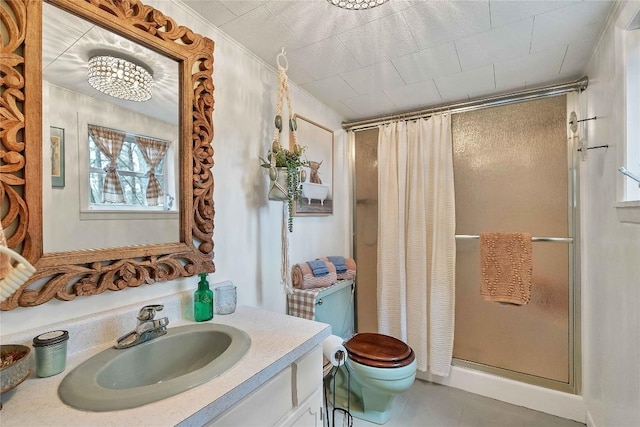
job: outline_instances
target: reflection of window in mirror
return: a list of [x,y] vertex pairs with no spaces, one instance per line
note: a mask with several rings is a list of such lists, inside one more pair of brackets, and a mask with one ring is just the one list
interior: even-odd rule
[[173,210],[175,198],[164,167],[172,158],[173,147],[170,141],[130,133],[118,130],[89,125],[88,130],[88,139],[89,163],[88,174],[83,179],[88,180],[90,192],[88,209],[125,209],[163,210],[168,211]]

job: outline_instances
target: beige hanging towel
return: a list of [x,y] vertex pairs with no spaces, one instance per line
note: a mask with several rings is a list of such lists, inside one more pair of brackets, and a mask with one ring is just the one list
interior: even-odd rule
[[485,300],[520,305],[526,304],[530,301],[532,280],[532,246],[530,233],[480,233],[481,289],[481,294]]

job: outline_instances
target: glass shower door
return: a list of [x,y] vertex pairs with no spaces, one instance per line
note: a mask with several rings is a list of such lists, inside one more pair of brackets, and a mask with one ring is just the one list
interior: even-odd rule
[[456,234],[474,236],[484,232],[527,232],[534,236],[566,238],[562,241],[533,242],[533,277],[531,301],[524,307],[485,301],[480,294],[480,270],[479,239],[457,238],[456,291],[454,358],[490,372],[515,377],[527,377],[530,382],[570,391],[573,383],[572,308],[572,244],[571,171],[566,132],[566,95],[457,114],[452,118],[456,202]]

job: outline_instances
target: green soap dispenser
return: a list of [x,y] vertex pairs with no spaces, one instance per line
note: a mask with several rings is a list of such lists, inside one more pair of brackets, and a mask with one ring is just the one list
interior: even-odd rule
[[200,322],[209,320],[213,318],[213,292],[210,290],[206,272],[199,274],[200,278],[197,289],[194,294],[194,320]]

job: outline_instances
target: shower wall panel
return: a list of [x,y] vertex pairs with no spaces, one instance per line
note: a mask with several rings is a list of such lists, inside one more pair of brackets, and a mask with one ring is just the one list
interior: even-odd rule
[[[481,232],[530,232],[532,236],[569,237],[569,179],[566,128],[566,95],[456,114],[452,120],[456,203],[456,234],[477,235]],[[479,240],[458,240],[457,245],[454,358],[565,383],[570,381],[570,243],[533,242],[533,280],[531,301],[525,306],[508,305],[485,301],[480,294],[480,273]]]

